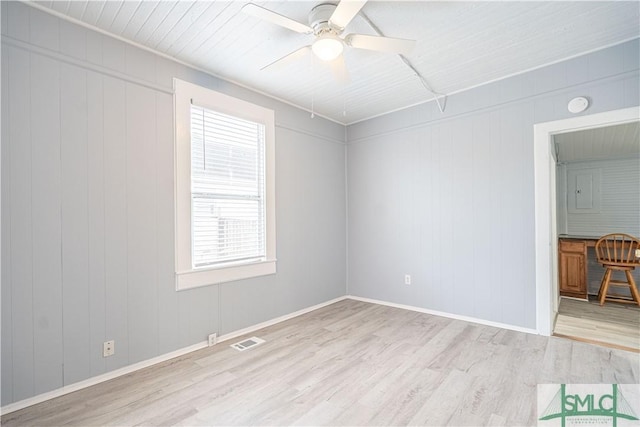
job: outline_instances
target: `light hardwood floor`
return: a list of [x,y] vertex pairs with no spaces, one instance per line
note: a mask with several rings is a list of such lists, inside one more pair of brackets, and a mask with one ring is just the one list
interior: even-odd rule
[[580,340],[626,349],[631,351],[640,352],[640,308],[634,305],[606,303],[601,307],[597,301],[585,301],[566,298],[561,298],[556,323],[554,329],[554,334]]
[[536,425],[536,385],[542,383],[638,383],[640,379],[640,354],[553,337],[543,337],[362,302],[346,300],[250,334],[266,339],[265,343],[241,353],[229,347],[232,342],[222,343],[122,377],[3,416],[2,426],[33,425],[407,425]]

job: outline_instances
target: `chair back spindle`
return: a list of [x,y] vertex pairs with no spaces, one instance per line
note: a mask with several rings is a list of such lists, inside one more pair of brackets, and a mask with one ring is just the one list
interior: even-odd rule
[[[604,304],[605,300],[620,302],[630,302],[640,305],[640,291],[638,291],[635,281],[631,273],[635,268],[640,266],[640,240],[627,234],[619,233],[612,233],[602,237],[596,242],[595,249],[598,261],[606,270],[602,280],[599,295],[600,305]],[[609,288],[611,284],[619,286],[623,285],[628,287],[631,295],[631,299],[619,294],[609,295]],[[615,280],[611,278],[613,271],[619,271],[624,272],[627,280]]]

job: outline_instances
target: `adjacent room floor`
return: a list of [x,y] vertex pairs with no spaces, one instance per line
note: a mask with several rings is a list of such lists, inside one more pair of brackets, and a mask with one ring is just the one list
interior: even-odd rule
[[345,425],[536,425],[536,385],[544,383],[638,383],[640,379],[640,354],[556,337],[545,337],[351,300],[345,300],[253,333],[267,342],[242,352],[228,346],[242,339],[225,342],[119,378],[3,416],[2,426],[36,425]]
[[600,344],[633,351],[640,352],[640,307],[633,304],[620,304],[607,302],[602,306],[596,301],[577,300],[563,297],[560,302],[556,324],[554,328],[554,335],[567,337],[588,342]]

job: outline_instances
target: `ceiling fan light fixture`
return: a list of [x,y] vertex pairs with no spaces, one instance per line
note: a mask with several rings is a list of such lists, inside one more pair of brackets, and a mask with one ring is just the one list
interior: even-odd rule
[[315,55],[320,59],[324,61],[331,61],[337,58],[343,52],[344,46],[342,40],[338,37],[332,34],[325,34],[318,37],[312,44],[312,49]]

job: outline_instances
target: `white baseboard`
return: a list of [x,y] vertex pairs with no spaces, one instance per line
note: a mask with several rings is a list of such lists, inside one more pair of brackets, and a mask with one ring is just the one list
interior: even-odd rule
[[4,415],[57,397],[89,387],[136,371],[171,359],[204,348],[208,347],[208,341],[203,341],[196,344],[168,353],[130,365],[93,377],[47,392],[3,406],[0,410],[0,414]]
[[[32,397],[0,407],[0,414],[4,415],[57,397],[113,379],[173,358],[178,357],[197,350],[208,347],[208,341],[205,340],[196,344],[143,361],[103,374]],[[340,297],[285,315],[236,331],[218,337],[218,343],[226,341],[293,318],[346,299],[349,299],[392,307],[481,324],[506,329],[533,334],[537,334],[536,330],[501,323],[443,312],[367,298],[349,295]]]
[[371,303],[403,309],[412,311],[465,321],[489,326],[537,335],[539,333],[534,329],[526,328],[513,325],[490,321],[467,316],[460,315],[422,308],[408,305],[392,303],[390,302],[361,297],[350,295],[346,298],[354,300]]
[[[168,353],[143,361],[103,374],[93,377],[13,403],[4,406],[0,408],[0,415],[4,415],[60,396],[86,388],[136,371],[186,354],[201,349],[208,347],[208,341],[206,340],[196,344]],[[257,324],[222,336],[218,338],[218,343],[267,327],[315,310],[342,300],[347,298],[345,295],[326,302],[302,309],[292,313]]]
[[226,334],[218,338],[218,342],[229,340],[238,337],[242,335],[249,334],[257,330],[282,322],[307,313],[343,300],[347,299],[349,296],[342,296],[316,305],[299,310],[295,312],[272,319],[243,329]]

